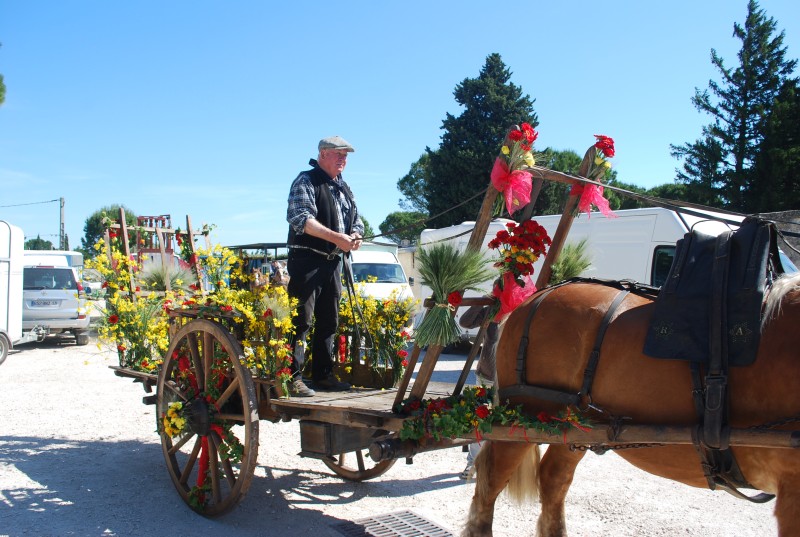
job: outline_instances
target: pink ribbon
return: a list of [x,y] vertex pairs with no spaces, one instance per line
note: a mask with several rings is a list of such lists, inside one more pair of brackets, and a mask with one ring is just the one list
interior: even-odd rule
[[508,272],[503,274],[503,285],[501,290],[499,285],[495,283],[492,294],[500,300],[500,309],[495,318],[495,322],[499,322],[514,310],[529,297],[536,292],[536,286],[529,276],[525,276],[525,283],[524,287],[520,286],[517,282],[512,273]]
[[532,177],[529,172],[518,170],[511,172],[503,159],[498,157],[495,161],[491,174],[491,183],[498,191],[504,193],[507,211],[510,214],[526,205],[530,202],[530,196],[532,185]]
[[579,195],[580,199],[578,205],[579,212],[585,212],[590,215],[592,205],[595,205],[602,214],[608,218],[616,218],[616,215],[611,211],[608,200],[603,197],[604,188],[598,185],[574,183],[570,191],[570,195]]

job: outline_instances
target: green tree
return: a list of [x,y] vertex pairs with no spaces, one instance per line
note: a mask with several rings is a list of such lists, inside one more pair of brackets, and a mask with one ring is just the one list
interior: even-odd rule
[[56,249],[51,241],[42,239],[39,235],[34,239],[30,239],[24,242],[24,249],[29,250],[51,250]]
[[[115,221],[119,219],[119,208],[125,209],[125,219],[128,226],[135,226],[137,221],[136,215],[129,209],[122,205],[115,204],[101,208],[96,211],[85,220],[84,233],[79,250],[83,252],[86,257],[93,257],[95,253],[93,249],[94,244],[104,235],[106,229],[105,220],[109,218]],[[135,234],[128,238],[130,246],[134,246]]]
[[370,224],[364,216],[362,213],[360,216],[365,229],[364,236],[365,237],[369,238],[375,235],[375,233],[373,229]]
[[425,222],[427,215],[421,212],[405,211],[397,211],[389,214],[379,227],[380,231],[388,238],[394,242],[399,243],[404,239],[415,243],[419,238],[421,231],[426,227]]
[[[448,113],[442,125],[443,132],[441,146],[436,150],[426,149],[429,160],[427,167],[426,213],[436,215],[459,204],[478,194],[488,186],[490,172],[501,143],[510,127],[525,121],[536,128],[538,120],[533,110],[533,101],[517,86],[509,82],[512,73],[506,68],[499,54],[493,53],[488,56],[478,78],[464,80],[456,86],[454,93],[456,102],[465,108],[458,117]],[[436,218],[430,223],[436,228],[476,219],[482,202],[482,195]]]
[[764,134],[755,163],[754,170],[756,181],[761,187],[754,195],[753,212],[769,212],[796,209],[800,208],[800,90],[796,80],[787,81],[775,102],[765,124]]
[[713,122],[703,128],[701,138],[694,142],[671,147],[671,155],[684,161],[683,170],[678,170],[677,180],[689,186],[688,191],[692,200],[745,212],[752,210],[752,201],[761,188],[757,181],[759,177],[752,169],[764,136],[765,125],[775,100],[784,84],[795,69],[796,60],[786,61],[786,48],[783,44],[784,32],[775,35],[776,23],[772,18],[768,18],[755,0],[750,0],[744,25],[734,24],[733,36],[742,42],[738,55],[739,67],[727,68],[715,49],[711,49],[711,61],[722,77],[721,83],[711,80],[706,90],[696,89],[692,101],[697,110],[711,116]]
[[409,173],[399,180],[397,185],[399,190],[404,197],[398,201],[403,210],[427,214],[428,206],[427,202],[428,198],[428,167],[430,159],[428,152],[422,154],[418,160],[412,164]]

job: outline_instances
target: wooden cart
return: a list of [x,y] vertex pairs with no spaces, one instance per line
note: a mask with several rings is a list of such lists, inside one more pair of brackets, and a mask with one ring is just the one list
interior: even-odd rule
[[[489,321],[481,327],[456,385],[430,382],[442,348],[430,345],[414,379],[413,375],[422,350],[416,345],[409,357],[409,366],[397,389],[356,389],[343,393],[318,392],[314,398],[282,398],[274,382],[254,377],[239,359],[243,353],[232,314],[208,317],[199,310],[178,310],[171,313],[172,328],[169,347],[158,375],[114,366],[115,374],[141,382],[147,394],[143,402],[156,405],[156,415],[161,419],[176,401],[186,406],[190,433],[175,438],[161,432],[161,444],[169,475],[183,500],[205,516],[221,515],[235,506],[248,490],[254,474],[259,442],[259,421],[299,421],[301,436],[301,456],[316,457],[342,478],[359,481],[381,476],[400,458],[409,458],[420,452],[466,445],[476,438],[457,438],[425,443],[401,441],[398,434],[406,417],[392,411],[393,406],[409,397],[444,397],[461,393]],[[505,441],[562,442],[596,445],[615,443],[692,443],[690,428],[630,426],[569,431],[556,437],[497,425],[485,438]],[[576,195],[569,197],[536,286],[542,289],[549,279],[552,262],[558,256],[570,228],[578,199]],[[731,445],[761,445],[796,447],[800,441],[782,431],[732,431]],[[498,191],[489,186],[467,248],[478,250],[483,243]],[[581,179],[542,168],[534,168],[533,204],[545,179],[569,184]],[[460,306],[490,303],[486,298],[466,298]],[[124,214],[119,214],[124,245],[128,244]],[[163,236],[175,230],[144,229],[158,235],[164,245]],[[585,157],[580,174],[585,176],[589,160]],[[225,439],[232,432],[237,442]],[[191,223],[187,217],[187,228],[191,234]]]

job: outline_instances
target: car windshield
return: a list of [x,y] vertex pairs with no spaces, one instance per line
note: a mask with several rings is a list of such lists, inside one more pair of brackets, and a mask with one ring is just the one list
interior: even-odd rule
[[23,290],[30,290],[55,289],[73,290],[77,290],[75,279],[71,269],[46,267],[25,267],[23,271]]
[[366,282],[371,277],[376,279],[378,283],[405,283],[406,281],[401,265],[397,264],[383,263],[353,263],[353,274],[356,282]]

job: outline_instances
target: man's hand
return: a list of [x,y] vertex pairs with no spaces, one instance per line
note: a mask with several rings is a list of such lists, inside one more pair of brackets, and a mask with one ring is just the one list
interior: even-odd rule
[[350,235],[350,236],[352,243],[352,250],[358,250],[362,244],[362,238],[360,234],[356,232],[355,232]]

